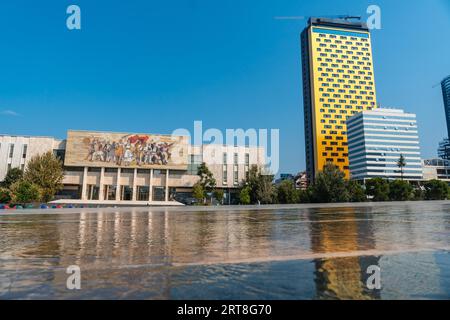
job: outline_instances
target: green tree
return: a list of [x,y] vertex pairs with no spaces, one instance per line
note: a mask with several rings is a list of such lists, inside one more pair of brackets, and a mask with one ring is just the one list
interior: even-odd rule
[[425,193],[422,189],[421,187],[415,187],[413,193],[413,200],[418,201],[424,200],[425,198]]
[[11,199],[11,194],[9,189],[5,188],[0,188],[0,204],[3,204],[10,203]]
[[10,200],[14,203],[27,203],[39,201],[41,197],[41,192],[40,188],[36,185],[28,181],[24,180],[21,180],[14,183],[10,188],[12,199]]
[[371,197],[373,201],[389,201],[389,183],[387,180],[380,178],[374,178],[365,181],[366,191],[367,196]]
[[46,202],[51,201],[56,193],[63,188],[62,182],[64,177],[64,172],[62,162],[54,156],[53,152],[47,152],[43,154],[35,156],[29,161],[23,177],[24,180],[36,185],[41,189],[41,201]]
[[295,187],[295,185],[293,181],[289,180],[283,180],[277,187],[277,192],[278,202],[282,204],[290,204],[297,203],[298,201],[298,197],[299,195]]
[[257,165],[252,165],[248,173],[247,178],[243,183],[243,185],[249,188],[250,199],[250,203],[256,203],[269,204],[273,203],[276,198],[276,190],[273,185],[273,175],[263,174]]
[[263,204],[271,204],[275,201],[276,190],[273,185],[273,176],[271,175],[265,175],[261,173],[259,173],[258,178],[258,180],[256,188],[256,194],[257,202]]
[[197,204],[203,203],[205,198],[205,193],[202,185],[200,185],[202,184],[198,182],[194,184],[193,189],[193,197],[197,200]]
[[23,178],[23,172],[21,169],[17,168],[13,168],[9,170],[8,171],[5,178],[3,182],[0,183],[0,187],[9,188],[11,185],[20,180]]
[[347,181],[346,185],[347,191],[349,195],[349,201],[352,202],[363,202],[367,201],[367,197],[365,193],[364,187],[359,183],[357,181],[351,180]]
[[243,205],[248,205],[251,203],[250,192],[251,191],[249,186],[246,186],[240,190],[239,197],[240,203]]
[[214,190],[214,198],[222,204],[223,203],[224,195],[224,191],[221,189],[218,189]]
[[413,197],[413,188],[408,181],[399,180],[395,180],[390,182],[389,187],[389,194],[390,200],[395,201],[404,201],[411,200]]
[[403,171],[404,171],[403,169],[406,165],[406,161],[403,155],[404,154],[401,154],[399,159],[397,163],[397,165],[400,169],[401,173],[401,180],[403,180]]
[[318,173],[316,177],[314,185],[312,187],[312,197],[314,202],[325,203],[345,202],[349,201],[349,197],[346,186],[345,175],[337,166],[332,163],[328,163],[324,165],[323,170]]
[[443,181],[437,180],[430,180],[432,181],[428,181],[424,184],[425,190],[425,199],[428,200],[444,200],[448,198],[449,192],[449,188],[447,183]]
[[[199,184],[200,183],[204,191],[205,195],[204,199],[206,199],[208,193],[212,196],[216,186],[216,181],[212,173],[204,162],[199,166],[197,174],[200,178]],[[212,197],[211,200],[212,202]]]
[[260,174],[258,166],[254,165],[252,165],[248,173],[246,181],[245,180],[244,185],[248,186],[249,188],[250,203],[255,203],[258,201],[257,196],[257,190],[259,182],[259,178]]
[[297,190],[297,202],[300,203],[310,203],[312,198],[312,192],[311,187],[309,187],[305,190]]

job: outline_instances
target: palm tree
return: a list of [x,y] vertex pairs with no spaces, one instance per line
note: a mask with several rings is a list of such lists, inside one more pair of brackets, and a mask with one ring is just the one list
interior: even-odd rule
[[403,169],[406,165],[406,161],[403,155],[404,154],[401,154],[399,159],[397,163],[397,165],[400,169],[401,173],[401,180],[403,180]]

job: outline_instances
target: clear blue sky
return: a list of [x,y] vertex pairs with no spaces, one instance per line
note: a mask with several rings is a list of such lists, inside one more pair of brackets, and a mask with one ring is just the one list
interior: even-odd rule
[[[365,16],[368,4],[378,4],[382,10],[382,30],[373,32],[373,42],[378,100],[385,106],[400,107],[418,114],[423,157],[435,157],[437,144],[446,133],[443,105],[440,88],[431,88],[450,72],[450,0],[412,1],[391,0],[369,1],[299,1],[260,1],[165,0],[105,1],[101,0],[39,1],[5,0],[0,3],[0,133],[65,137],[66,128],[75,129],[167,133],[177,128],[192,128],[194,120],[202,120],[206,128],[280,128],[281,172],[295,172],[305,168],[299,34],[307,21],[275,20],[274,16],[311,16],[349,14]],[[66,27],[66,7],[71,4],[80,5],[82,12],[82,31],[69,31]]]

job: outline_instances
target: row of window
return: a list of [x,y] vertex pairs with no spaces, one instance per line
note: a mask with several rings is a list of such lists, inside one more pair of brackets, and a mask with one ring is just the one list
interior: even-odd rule
[[[333,52],[336,54],[332,54],[331,57],[338,57],[337,53],[338,54],[341,54],[341,58],[346,59],[348,59],[348,56],[354,55],[355,54],[361,56],[365,55],[366,56],[371,56],[371,54],[367,52],[366,53],[358,51],[356,52],[350,51],[336,50],[329,49],[325,49],[323,50],[327,53],[331,53]],[[321,52],[322,54],[322,48],[318,48],[317,47],[316,52]],[[320,54],[321,57],[326,57],[327,55]],[[357,59],[353,58],[357,56],[353,56],[352,59],[357,60]]]
[[[11,143],[10,143],[8,147],[8,153],[7,151],[8,159],[11,160],[14,158],[16,147],[15,149],[15,144]],[[28,146],[27,144],[23,144],[22,146],[21,155],[21,159],[26,159],[28,150]],[[7,164],[6,172],[10,171],[12,168],[12,164],[11,162]],[[25,163],[21,163],[20,165],[20,169],[23,171],[25,168]],[[0,145],[0,150],[1,148],[1,143]]]
[[[329,152],[324,152],[323,151],[322,156],[327,157],[329,154],[332,157],[340,157],[338,156],[344,157],[348,157],[348,153],[344,153],[340,154],[335,152],[327,153]],[[331,147],[327,147],[329,148],[325,148],[328,149],[332,149]]]
[[[8,147],[8,158],[11,159],[14,157],[15,151],[16,150],[15,145],[14,143],[10,143]],[[27,144],[23,144],[22,147],[21,157],[24,159],[26,158],[28,149],[28,145]],[[1,148],[1,143],[0,145],[0,150]]]
[[[323,40],[325,42],[329,43],[333,42],[339,44],[343,44],[342,40],[346,40],[345,45],[346,44],[351,45],[355,44],[360,46],[364,45],[368,46],[369,45],[368,41],[368,37],[366,38],[349,37],[351,41],[347,41],[349,38],[346,36],[340,36],[339,39],[336,35],[330,34],[327,38],[327,34],[323,33],[321,33],[317,39],[315,40],[319,42]],[[361,41],[359,42],[353,42],[355,41]],[[336,39],[334,40],[329,40],[331,39]]]
[[[334,83],[331,89],[329,86],[326,90],[326,92],[331,93],[333,93],[337,91],[334,89],[338,89],[338,91],[337,92],[342,93],[346,93],[347,91],[347,90],[343,90],[346,89],[352,89],[348,91],[348,92],[352,94],[356,94],[359,92],[366,92],[368,91],[374,93],[372,90],[374,90],[374,86],[365,86],[364,88],[360,85],[352,85],[354,86],[348,85],[342,85],[338,83]],[[319,88],[322,89],[318,91],[324,92],[324,88]],[[340,88],[345,88],[343,89]]]
[[323,59],[322,57],[317,57],[315,61],[320,62],[320,66],[323,67],[329,67],[331,63],[331,68],[339,68],[343,69],[346,68],[350,68],[350,64],[351,65],[365,66],[372,67],[372,62],[369,61],[371,60],[367,60],[365,59],[356,61],[352,60],[335,59],[327,58]]
[[368,52],[369,50],[369,45],[363,46],[356,46],[353,44],[343,44],[341,43],[339,44],[327,41],[322,42],[318,41],[319,42],[317,50],[318,49],[327,49],[333,51],[341,51],[346,50],[347,52],[360,51]]
[[[340,75],[333,75],[332,78],[326,78],[324,82],[324,78],[320,77],[319,76],[318,81],[322,82],[333,83],[335,82],[335,78],[342,78],[338,76]],[[356,75],[352,76],[344,74],[342,76],[343,79],[349,79],[360,80],[363,78],[360,76]],[[364,76],[364,80],[371,81],[372,81],[372,77],[368,76]],[[340,82],[343,83],[345,82]]]
[[371,55],[370,53],[366,53],[365,56],[361,57],[357,56],[360,54],[364,54],[360,52],[357,52],[358,55],[354,55],[350,57],[349,55],[343,54],[337,55],[339,54],[331,53],[332,54],[321,52],[319,55],[320,58],[327,58],[329,57],[333,59],[350,60],[346,62],[348,63],[348,62],[353,60],[358,61],[366,61],[366,62],[370,61],[370,57]]
[[374,125],[367,125],[362,124],[358,125],[351,125],[347,126],[348,128],[348,134],[355,133],[359,133],[371,131],[374,134],[382,134],[387,131],[388,132],[394,132],[395,134],[410,135],[417,135],[418,133],[417,128],[413,128],[396,126],[388,125],[390,126]]
[[[234,164],[233,167],[233,184],[234,186],[238,186],[239,184],[239,166],[236,164]],[[224,185],[228,185],[228,166],[225,164],[224,163],[222,170],[222,184]],[[247,178],[248,180],[249,168],[249,162],[246,161],[245,168],[244,166],[246,180]]]
[[[313,28],[313,32],[318,34],[319,38],[326,38],[333,39],[348,40],[364,42],[368,42],[369,34],[367,33],[353,32],[341,30],[337,30],[320,28]],[[336,42],[340,40],[334,40]]]
[[[136,200],[139,201],[165,201],[165,187],[161,186],[157,186],[153,187],[152,194],[152,199],[150,199],[150,188],[147,186],[136,186]],[[117,186],[113,185],[103,185],[103,199],[113,201],[117,199]],[[130,186],[122,185],[119,189],[119,201],[129,201],[133,200],[133,188]],[[100,187],[97,185],[87,185],[86,192],[86,200],[99,200],[100,192]]]

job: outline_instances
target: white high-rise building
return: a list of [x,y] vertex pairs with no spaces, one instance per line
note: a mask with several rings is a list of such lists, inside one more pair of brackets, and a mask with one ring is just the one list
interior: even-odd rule
[[[362,180],[379,177],[389,179],[399,179],[403,177],[406,180],[422,180],[423,176],[419,140],[418,128],[415,114],[407,113],[399,109],[386,109],[380,108],[370,111],[364,111],[353,116],[347,120],[347,129],[351,178],[355,180]],[[398,161],[402,154],[407,164],[401,169],[398,165]]]

